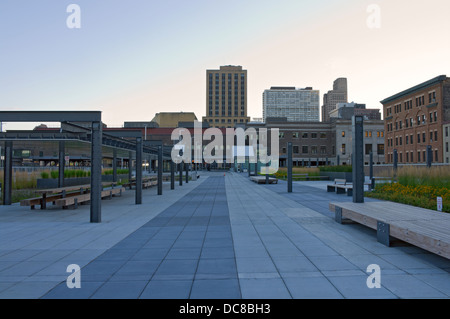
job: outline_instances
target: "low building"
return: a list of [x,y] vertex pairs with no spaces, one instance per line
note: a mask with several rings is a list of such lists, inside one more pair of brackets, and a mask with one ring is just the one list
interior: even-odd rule
[[171,128],[178,127],[180,122],[192,122],[197,121],[197,119],[196,115],[192,112],[159,112],[161,113],[156,113],[154,119],[153,117],[152,122],[157,123],[158,127],[163,128]]
[[[373,164],[385,164],[384,128],[384,121],[380,120],[364,120],[363,125],[364,133],[364,159],[365,165],[370,165],[370,151],[373,155]],[[334,121],[332,125],[335,131],[336,139],[336,157],[339,157],[339,164],[344,165],[351,165],[352,161],[352,120],[340,119]]]

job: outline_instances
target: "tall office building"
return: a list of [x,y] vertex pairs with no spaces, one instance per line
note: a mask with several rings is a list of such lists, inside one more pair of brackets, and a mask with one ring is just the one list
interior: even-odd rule
[[294,87],[270,87],[272,88],[263,92],[263,121],[265,122],[267,118],[286,117],[289,122],[320,122],[319,107],[320,92],[309,87],[304,89],[298,89]]
[[339,78],[334,81],[333,86],[333,90],[329,91],[325,94],[323,98],[322,115],[322,122],[326,122],[330,121],[329,111],[330,112],[336,109],[336,103],[348,103],[347,82],[347,78]]
[[239,123],[247,123],[250,119],[247,115],[247,70],[243,70],[241,66],[221,66],[219,70],[207,70],[206,87],[206,115],[202,120],[209,123],[210,127],[217,127],[221,128],[232,127]]

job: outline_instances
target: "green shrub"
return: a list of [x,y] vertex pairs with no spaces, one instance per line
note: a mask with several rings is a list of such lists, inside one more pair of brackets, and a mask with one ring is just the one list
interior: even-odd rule
[[341,165],[339,166],[324,166],[319,168],[321,172],[352,172],[352,166],[350,165]]
[[49,173],[44,171],[45,172],[41,172],[41,178],[44,179],[48,179],[49,177]]

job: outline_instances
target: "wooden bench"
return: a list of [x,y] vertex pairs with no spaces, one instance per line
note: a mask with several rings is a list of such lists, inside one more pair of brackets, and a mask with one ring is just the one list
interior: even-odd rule
[[[334,184],[331,184],[327,185],[327,192],[336,192],[336,194],[347,194],[347,196],[353,196],[353,184],[351,183],[347,183],[345,179],[335,179]],[[371,187],[372,183],[364,183],[364,186],[368,186]]]
[[355,222],[371,228],[377,231],[377,240],[387,246],[391,245],[394,239],[400,240],[434,253],[444,257],[450,260],[450,214],[444,213],[422,208],[391,202],[368,202],[364,203],[329,203],[329,210],[335,213],[335,220],[340,223]]
[[35,191],[41,194],[41,196],[36,198],[24,199],[20,201],[20,206],[29,206],[33,210],[36,205],[40,205],[42,209],[46,209],[46,204],[54,201],[61,198],[69,197],[78,195],[83,194],[89,191],[90,185],[83,185],[79,186],[72,186],[59,188],[40,190]]
[[327,187],[327,192],[333,192],[337,191],[337,186],[346,186],[347,184],[346,179],[335,179],[333,184],[328,184]]
[[[54,202],[56,206],[62,206],[64,210],[65,209],[66,209],[70,206],[74,206],[74,208],[77,208],[79,204],[90,201],[91,197],[91,193],[86,193],[88,194],[84,194],[58,199]],[[125,188],[123,187],[117,187],[119,188],[114,188],[103,190],[101,193],[101,197],[102,199],[107,198],[111,199],[114,196],[121,196],[124,191],[125,193]]]
[[[250,180],[258,184],[265,184],[266,182],[266,177],[264,176],[252,176],[251,175]],[[273,177],[269,177],[269,184],[276,184],[278,183],[278,179]]]

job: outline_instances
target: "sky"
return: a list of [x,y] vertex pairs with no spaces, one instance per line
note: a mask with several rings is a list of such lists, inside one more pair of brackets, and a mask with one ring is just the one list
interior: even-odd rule
[[[262,117],[262,92],[272,86],[312,87],[319,90],[321,95],[332,89],[333,81],[340,77],[347,77],[349,101],[366,104],[368,108],[381,108],[380,100],[439,75],[450,75],[450,18],[450,0],[278,0],[231,0],[225,1],[203,0],[0,0],[0,110],[102,110],[102,120],[110,127],[122,126],[124,121],[151,121],[157,112],[194,112],[199,120],[206,114],[206,69],[217,69],[222,65],[240,65],[248,71],[248,116],[255,118]],[[66,12],[69,4],[77,4],[80,9],[80,28],[69,28],[67,23],[73,12]],[[17,123],[6,123],[3,130],[23,128]]]

